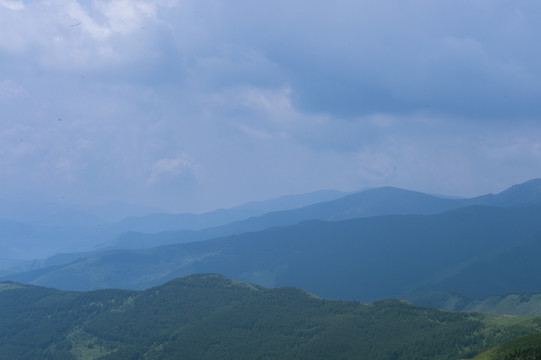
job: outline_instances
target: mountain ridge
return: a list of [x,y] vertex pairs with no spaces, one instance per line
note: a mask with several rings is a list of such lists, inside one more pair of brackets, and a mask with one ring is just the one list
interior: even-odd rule
[[[399,296],[417,289],[426,291],[426,281],[435,274],[443,273],[458,264],[470,262],[502,247],[512,249],[531,243],[537,243],[538,239],[530,236],[541,229],[541,207],[504,208],[481,206],[473,206],[433,215],[395,215],[353,219],[336,222],[312,221],[204,241],[135,250],[110,250],[83,257],[70,263],[29,273],[14,274],[3,278],[66,289],[83,290],[111,287],[142,289],[157,285],[173,278],[199,272],[217,272],[239,280],[243,280],[269,287],[280,286],[297,286],[327,298],[355,299],[364,301],[385,297]],[[509,292],[526,280],[514,281],[522,276],[519,267],[507,281]],[[540,286],[534,277],[527,277],[529,290],[534,291]],[[432,287],[453,278],[455,272],[440,278]],[[492,282],[486,282],[485,291],[493,293]]]
[[[137,237],[137,241],[126,234],[122,235],[104,247],[109,248],[144,248],[182,242],[205,240],[244,232],[261,230],[272,227],[293,224],[308,220],[321,220],[336,221],[362,217],[367,217],[383,215],[396,215],[419,214],[424,215],[435,214],[464,207],[477,205],[511,207],[521,204],[526,205],[541,204],[541,179],[532,179],[522,184],[518,184],[495,195],[491,194],[470,198],[445,198],[410,190],[406,190],[389,186],[371,189],[347,195],[336,199],[310,205],[301,208],[281,211],[276,211],[217,227],[208,228],[195,233],[190,233],[185,231],[151,235],[143,234],[131,235]],[[524,199],[524,193],[533,193],[538,195]],[[152,237],[159,238],[159,243],[153,242]],[[522,196],[516,200],[516,193]]]
[[145,359],[151,360],[194,359],[301,359],[358,358],[407,360],[458,359],[473,355],[488,347],[498,345],[518,336],[535,333],[541,329],[541,318],[516,318],[511,320],[478,313],[456,313],[421,307],[395,300],[381,300],[370,304],[322,299],[298,288],[288,287],[270,289],[231,279],[218,274],[199,274],[176,279],[144,291],[135,291],[110,289],[88,292],[74,292],[14,283],[0,283],[0,329],[10,329],[0,332],[0,358],[88,360]]
[[[160,213],[153,213],[142,216],[131,216],[111,222],[100,220],[93,214],[74,208],[66,208],[55,204],[44,206],[44,214],[40,214],[39,209],[29,209],[29,222],[24,222],[19,212],[24,213],[21,209],[10,215],[10,219],[0,219],[0,245],[4,248],[3,257],[10,261],[17,260],[23,261],[41,259],[61,253],[72,252],[86,252],[98,250],[103,243],[107,243],[124,233],[154,233],[168,231],[182,231],[189,232],[222,225],[263,214],[263,210],[242,205],[229,209],[219,209],[199,214],[181,213],[176,214]],[[323,199],[328,199],[340,196],[343,193],[336,191],[322,191],[281,197],[257,202],[259,207],[266,207],[270,209],[281,208],[287,208],[299,203],[305,205]],[[8,208],[19,208],[0,202],[0,214],[9,215]],[[123,208],[125,213],[129,213],[129,206],[121,204],[112,204],[111,206]],[[26,266],[31,268],[41,261],[37,261],[33,264],[28,262]],[[73,225],[64,218],[74,219]],[[0,263],[0,270],[8,268]],[[14,233],[14,228],[19,229],[19,233]],[[25,209],[31,205],[20,205]]]

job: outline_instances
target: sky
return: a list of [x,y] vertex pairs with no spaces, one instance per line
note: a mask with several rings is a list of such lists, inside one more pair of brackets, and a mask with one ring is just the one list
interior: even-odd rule
[[388,185],[425,192],[461,196],[500,192],[509,186],[541,176],[541,3],[536,0],[403,0],[267,1],[219,0],[0,0],[0,200],[92,204],[116,201],[153,206],[176,212],[200,212],[256,200],[323,189],[351,190]]

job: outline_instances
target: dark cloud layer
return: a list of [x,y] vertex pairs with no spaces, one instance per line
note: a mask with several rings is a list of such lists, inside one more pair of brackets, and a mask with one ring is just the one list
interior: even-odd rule
[[[199,2],[192,11],[196,24],[193,28],[180,26],[178,31],[187,31],[202,43],[187,45],[196,57],[193,70],[202,75],[214,72],[210,86],[219,86],[233,82],[272,86],[272,80],[277,78],[290,84],[295,105],[304,111],[320,112],[349,117],[374,113],[410,113],[427,110],[437,114],[496,118],[512,116],[526,118],[539,115],[540,75],[537,64],[540,59],[537,19],[540,11],[538,3],[528,1],[508,2],[490,2],[444,1],[434,4],[424,1],[341,2],[324,5],[277,1],[263,7],[252,2],[241,2],[231,6],[216,6],[217,2]],[[224,72],[235,74],[230,79]],[[253,66],[261,70],[257,76]],[[203,63],[212,68],[199,67]],[[270,80],[262,80],[266,74]]]

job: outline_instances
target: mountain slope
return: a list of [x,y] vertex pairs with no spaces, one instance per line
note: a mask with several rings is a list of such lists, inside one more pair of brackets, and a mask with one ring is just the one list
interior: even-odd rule
[[510,325],[503,319],[476,313],[454,313],[418,307],[394,300],[384,300],[368,305],[352,302],[324,300],[296,288],[266,289],[211,274],[202,274],[175,280],[158,287],[141,292],[114,290],[104,290],[84,293],[68,292],[11,283],[0,283],[0,357],[15,359],[151,359],[359,359],[456,359],[474,354],[487,347],[500,344],[514,337],[539,331],[541,323],[539,318],[517,319]]
[[[420,286],[417,290],[422,291],[426,290],[439,291],[452,291],[468,295],[475,298],[483,298],[495,294],[503,294],[513,292],[541,291],[541,279],[532,282],[532,278],[537,280],[537,274],[541,274],[541,263],[538,258],[541,251],[541,233],[536,233],[522,243],[492,251],[477,258],[472,262],[464,266],[454,274],[436,283]],[[533,283],[537,284],[535,288],[531,288]]]
[[[201,214],[153,214],[148,216],[127,218],[121,221],[97,226],[48,226],[0,221],[0,244],[4,249],[2,257],[6,259],[28,259],[43,258],[62,252],[86,251],[107,248],[146,248],[169,244],[203,240],[251,231],[256,231],[275,226],[289,225],[308,220],[329,220],[333,221],[361,217],[397,214],[433,214],[473,204],[484,204],[502,206],[515,206],[521,204],[539,204],[540,197],[541,180],[536,179],[517,185],[497,195],[488,195],[470,199],[454,199],[442,198],[417,192],[387,187],[368,190],[341,197],[342,193],[333,191],[326,191],[290,196],[249,204],[231,209],[223,209]],[[56,214],[54,223],[65,224],[65,219],[72,219],[77,224],[92,223],[94,220],[76,212],[70,212],[60,220]],[[333,199],[299,208],[273,212],[262,215],[262,209],[277,209],[307,204],[324,199]],[[40,261],[30,266],[40,266]],[[19,230],[13,231],[15,225]]]
[[303,194],[282,196],[277,198],[266,200],[249,202],[232,208],[233,210],[240,209],[246,209],[257,210],[263,213],[294,209],[308,206],[314,204],[334,200],[348,195],[348,193],[334,190],[322,190]]
[[415,305],[431,307],[449,311],[473,311],[487,313],[528,316],[526,315],[541,315],[541,293],[534,293],[530,292],[522,293],[516,293],[501,295],[495,295],[485,298],[475,299],[464,296],[454,292],[426,292],[422,293],[414,293],[399,297]]
[[[48,263],[56,264],[58,259],[45,260],[45,258],[61,253],[82,252],[94,251],[101,248],[104,243],[109,243],[124,233],[134,237],[146,237],[150,234],[164,232],[157,236],[166,239],[161,243],[165,244],[186,241],[206,239],[221,235],[222,232],[211,231],[200,234],[195,230],[219,227],[227,224],[262,215],[266,212],[293,208],[299,206],[305,206],[321,201],[326,201],[347,195],[343,192],[328,190],[296,195],[283,196],[278,198],[245,204],[229,209],[220,209],[200,214],[181,213],[179,214],[153,213],[147,215],[133,216],[110,222],[98,218],[90,212],[85,212],[76,208],[66,208],[59,205],[37,205],[10,203],[0,200],[0,245],[3,249],[2,256],[6,261],[0,263],[0,271],[4,270],[19,271],[25,269],[39,268]],[[150,211],[152,210],[118,203],[94,208],[88,207],[88,211],[102,213],[111,217],[111,213],[115,208],[120,213]],[[14,260],[34,260],[41,259],[12,267],[10,263]],[[234,227],[231,231],[222,234],[242,233],[243,229]],[[156,243],[152,241],[141,247],[147,247]],[[178,231],[172,240],[170,235],[173,231]],[[17,220],[2,220],[2,216]],[[79,254],[73,254],[72,259],[82,256]],[[27,222],[23,221],[27,214]]]
[[[314,221],[211,240],[139,250],[111,250],[81,258],[69,264],[8,276],[10,280],[68,289],[83,290],[112,287],[142,289],[159,284],[176,277],[201,272],[218,272],[233,278],[252,282],[266,286],[297,286],[326,297],[367,301],[384,297],[398,296],[422,287],[435,286],[450,279],[488,253],[522,244],[533,233],[541,229],[541,208],[516,208],[471,207],[434,215],[383,216],[334,222]],[[510,275],[505,292],[528,291],[541,291],[541,284],[536,276],[524,277],[520,270],[508,268]],[[478,277],[471,277],[476,281],[464,279],[464,285],[491,294],[502,293],[502,289],[489,281],[480,282]]]
[[[252,210],[242,209],[219,210],[199,215],[189,214],[166,214],[127,219],[117,223],[87,228],[59,228],[28,226],[16,223],[17,230],[13,230],[13,223],[0,223],[0,244],[3,248],[2,257],[9,261],[5,261],[0,264],[0,269],[4,273],[21,271],[35,269],[66,263],[88,255],[74,253],[12,266],[12,259],[23,259],[42,258],[59,253],[106,249],[133,249],[148,248],[171,244],[205,240],[253,231],[259,231],[275,226],[283,226],[314,219],[336,221],[344,219],[393,214],[432,214],[474,203],[496,203],[502,206],[515,205],[524,202],[535,204],[539,196],[538,190],[541,185],[541,180],[533,180],[523,184],[517,185],[497,195],[491,195],[470,199],[445,199],[421,193],[386,187],[364,191],[337,199],[297,209],[275,212],[223,225],[223,223],[245,218],[254,214]],[[307,199],[300,195],[301,200],[314,199],[323,195],[317,193],[306,195]],[[174,230],[180,228],[189,228],[201,230]],[[332,192],[323,196],[338,196]],[[277,206],[269,199],[270,206]],[[103,245],[94,248],[99,242]]]
[[154,214],[141,217],[128,218],[118,222],[93,226],[58,226],[36,225],[12,221],[0,220],[0,244],[3,249],[3,258],[12,259],[26,260],[46,257],[56,254],[77,251],[87,251],[94,248],[99,244],[110,241],[123,233],[134,231],[150,233],[184,229],[198,229],[221,225],[262,214],[258,211],[249,209],[238,209],[234,210],[219,210],[202,214]]
[[[106,222],[75,208],[62,208],[59,204],[39,207],[25,204],[16,205],[16,213],[10,214],[8,210],[11,204],[6,202],[0,202],[3,216],[13,217],[19,220],[0,220],[0,245],[3,249],[2,258],[9,260],[20,260],[41,259],[61,253],[95,250],[96,245],[111,241],[124,233],[152,233],[178,231],[190,240],[195,230],[216,227],[253,217],[263,215],[265,209],[275,210],[280,209],[288,209],[299,204],[305,206],[321,200],[335,199],[346,194],[336,191],[322,191],[311,193],[287,196],[245,205],[230,209],[220,209],[200,214],[183,213],[179,214],[156,213],[142,216],[134,216],[113,222]],[[30,268],[39,266],[44,260],[19,266]],[[128,211],[129,206],[121,204],[113,204],[109,206],[124,207],[124,212]],[[9,263],[0,263],[0,270],[10,268]],[[24,222],[24,209],[28,214],[28,222]],[[203,235],[200,239],[209,237]],[[170,243],[169,239],[163,243]],[[81,256],[77,254],[73,258]]]
[[331,190],[323,190],[301,194],[284,196],[267,200],[251,202],[227,209],[220,209],[200,214],[191,214],[187,213],[175,214],[153,214],[144,216],[127,218],[116,223],[108,225],[109,228],[115,228],[117,233],[129,231],[134,232],[152,233],[164,231],[183,230],[199,230],[207,228],[216,227],[254,217],[260,216],[266,213],[294,209],[309,206],[316,203],[334,200],[347,195],[347,193]]
[[322,220],[333,221],[381,215],[406,214],[433,214],[460,207],[464,204],[460,200],[440,198],[422,193],[389,187],[385,187],[365,191],[349,195],[335,200],[319,203],[296,209],[272,212],[259,216],[217,227],[210,228],[195,232],[191,231],[166,232],[158,234],[125,233],[106,247],[111,248],[130,249],[147,248],[169,244],[204,240],[247,232],[258,231],[277,226],[290,225],[309,220]]
[[519,337],[497,347],[485,351],[474,357],[472,360],[535,360],[541,358],[541,333],[533,334]]
[[478,204],[496,206],[506,207],[526,205],[537,205],[541,204],[541,179],[532,179],[523,183],[514,185],[511,187],[495,195],[491,194],[477,197],[467,200],[467,204]]
[[439,213],[468,206],[481,205],[507,207],[541,204],[541,179],[534,179],[522,184],[516,185],[496,195],[488,195],[467,199],[455,199],[439,197],[418,192],[389,187],[384,187],[367,190],[352,194],[329,201],[314,204],[300,208],[282,211],[276,211],[240,221],[195,232],[189,231],[168,232],[160,234],[141,234],[130,232],[123,235],[106,245],[107,248],[128,249],[146,248],[170,244],[204,240],[246,232],[263,230],[271,227],[295,224],[309,220],[318,220],[335,221],[365,217],[385,215],[406,215],[410,214],[427,215]]

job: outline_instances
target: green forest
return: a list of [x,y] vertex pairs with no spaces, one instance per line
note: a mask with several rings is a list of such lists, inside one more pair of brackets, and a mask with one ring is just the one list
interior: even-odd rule
[[144,291],[102,290],[87,292],[64,291],[8,282],[0,283],[0,357],[9,359],[282,359],[459,359],[472,357],[483,350],[503,343],[517,337],[541,331],[541,317],[503,317],[470,312],[451,312],[416,306],[397,300],[383,300],[368,304],[352,301],[325,300],[295,287],[268,289],[214,274],[200,274],[178,279]]

